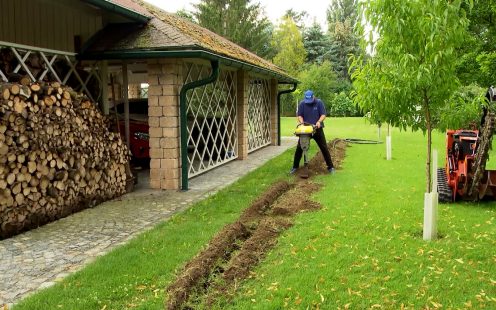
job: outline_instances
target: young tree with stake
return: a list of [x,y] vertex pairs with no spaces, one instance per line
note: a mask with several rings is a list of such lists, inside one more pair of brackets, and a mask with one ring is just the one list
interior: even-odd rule
[[436,125],[438,113],[459,85],[455,70],[458,56],[456,51],[464,42],[468,22],[464,11],[461,7],[462,0],[447,1],[443,0],[369,0],[361,3],[361,13],[367,22],[360,27],[363,36],[369,24],[377,35],[377,40],[370,30],[368,37],[363,43],[371,49],[373,55],[366,62],[360,57],[352,59],[351,71],[356,92],[354,98],[364,111],[369,111],[381,120],[404,129],[411,126],[412,130],[420,129],[427,133],[426,184],[426,192],[431,192],[431,134]]

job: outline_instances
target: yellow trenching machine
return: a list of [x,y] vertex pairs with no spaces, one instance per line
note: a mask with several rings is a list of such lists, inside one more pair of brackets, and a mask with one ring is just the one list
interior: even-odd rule
[[299,137],[299,143],[303,151],[304,165],[303,170],[300,174],[300,177],[305,178],[309,178],[308,165],[308,158],[307,153],[309,149],[310,145],[310,140],[315,132],[315,126],[311,124],[307,123],[299,123],[296,128],[294,134]]

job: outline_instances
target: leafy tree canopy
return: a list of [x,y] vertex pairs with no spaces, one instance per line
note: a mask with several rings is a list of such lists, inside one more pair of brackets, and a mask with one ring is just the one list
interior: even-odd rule
[[350,54],[357,55],[361,53],[358,36],[355,32],[355,26],[357,22],[358,10],[358,0],[333,0],[327,10],[327,18],[329,26],[329,30],[331,45],[328,52],[329,58],[333,63],[336,70],[341,78],[350,79],[348,74],[349,68],[348,59]]
[[304,46],[307,53],[307,63],[314,63],[312,62],[322,63],[327,55],[331,47],[331,44],[329,36],[323,33],[321,26],[318,23],[314,22],[311,27],[305,29],[303,38],[304,40]]
[[[328,104],[331,102],[333,95],[333,91],[337,84],[337,77],[334,71],[333,71],[331,63],[329,61],[325,61],[321,64],[313,64],[309,66],[307,70],[301,72],[298,77],[301,82],[298,86],[298,90],[302,93],[310,88],[314,92],[317,97],[324,101],[324,103]],[[325,105],[329,113],[330,111],[329,106]]]
[[287,17],[291,18],[300,30],[304,29],[305,27],[304,19],[307,18],[308,14],[306,11],[303,11],[299,12],[292,9],[288,9],[283,16],[283,18]]
[[257,54],[262,57],[265,57],[271,53],[270,48],[270,42],[272,27],[270,22],[263,12],[261,5],[258,3],[252,4],[250,0],[202,0],[194,6],[196,10],[193,14],[194,18],[197,20],[198,24],[224,37]]
[[327,10],[327,18],[329,25],[329,29],[332,33],[334,27],[336,23],[340,22],[341,23],[345,23],[347,20],[353,28],[358,20],[358,0],[331,0],[331,4],[329,6]]
[[[463,84],[468,85],[472,83],[476,83],[483,87],[487,87],[496,83],[496,79],[494,75],[494,68],[496,68],[496,0],[477,0],[475,6],[470,9],[468,3],[463,4],[468,14],[467,16],[470,21],[468,30],[470,35],[467,40],[462,50],[464,54],[460,59],[457,68],[458,76]],[[487,70],[490,66],[493,69]]]
[[[430,177],[430,163],[431,131],[436,122],[436,116],[459,85],[455,70],[455,66],[458,56],[457,51],[464,40],[468,23],[460,0],[447,1],[443,0],[414,0],[410,1],[392,0],[371,0],[362,3],[362,13],[380,37],[375,43],[370,39],[365,43],[371,45],[375,55],[366,64],[361,57],[355,59],[353,65],[354,71],[353,76],[356,92],[355,101],[366,111],[370,111],[378,119],[403,128],[410,126],[414,129],[423,129],[428,133],[427,148],[428,152],[426,164],[427,192],[431,190]],[[360,29],[364,34],[364,27]]]
[[306,58],[306,53],[303,42],[302,35],[293,20],[286,16],[277,27],[274,32],[272,44],[277,53],[273,60],[274,63],[284,69],[289,73],[296,76],[304,63]]

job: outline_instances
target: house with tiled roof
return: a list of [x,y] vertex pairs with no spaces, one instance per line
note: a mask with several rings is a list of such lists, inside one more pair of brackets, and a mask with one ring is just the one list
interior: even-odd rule
[[[0,5],[4,18],[0,33],[0,48],[12,50],[23,68],[30,69],[26,64],[34,53],[41,55],[46,70],[62,83],[78,83],[77,89],[88,94],[107,115],[122,108],[123,134],[135,158],[150,157],[150,187],[156,189],[187,189],[189,179],[233,160],[243,160],[258,149],[279,143],[279,124],[278,101],[281,94],[289,92],[279,90],[279,84],[292,84],[294,91],[297,81],[279,67],[220,36],[191,22],[139,0],[3,0]],[[144,112],[145,126],[134,127],[133,113],[135,108]],[[0,78],[6,80],[6,74],[0,66]],[[34,80],[39,78],[34,71],[29,73]],[[61,73],[60,61],[67,70]]]

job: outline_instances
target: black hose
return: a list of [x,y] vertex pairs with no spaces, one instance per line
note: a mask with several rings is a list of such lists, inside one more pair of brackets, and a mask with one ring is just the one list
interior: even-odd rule
[[382,141],[372,140],[363,139],[351,138],[345,138],[344,141],[349,143],[358,144],[380,144],[384,143]]

